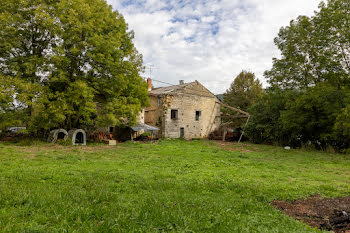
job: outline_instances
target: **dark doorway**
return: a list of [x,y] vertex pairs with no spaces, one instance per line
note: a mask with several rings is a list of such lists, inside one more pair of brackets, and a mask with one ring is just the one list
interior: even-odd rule
[[180,128],[180,138],[184,138],[184,128]]
[[64,140],[66,135],[65,133],[61,132],[59,132],[57,136],[57,140]]
[[133,132],[131,128],[129,127],[118,127],[116,128],[115,129],[115,135],[114,135],[118,141],[119,141],[123,142],[128,141],[132,139],[132,134]]
[[77,144],[83,144],[84,142],[84,136],[82,132],[78,132],[76,135],[75,142]]

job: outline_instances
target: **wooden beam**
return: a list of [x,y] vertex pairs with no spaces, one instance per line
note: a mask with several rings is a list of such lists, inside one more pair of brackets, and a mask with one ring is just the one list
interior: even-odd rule
[[226,104],[220,102],[216,102],[222,106],[234,111],[238,112],[242,114],[247,118],[250,117],[250,114],[237,108],[232,107]]
[[[245,129],[250,119],[251,115],[247,112],[241,110],[237,108],[235,108],[221,102],[216,102],[219,104],[224,107],[229,109],[240,113],[244,115],[234,116],[231,118],[247,118],[247,120],[244,126],[238,142],[238,144],[240,143],[243,137]],[[223,136],[223,141],[225,141],[226,134],[227,132],[225,128]]]
[[226,114],[221,116],[222,117],[227,117],[231,119],[244,118],[248,118],[248,116],[246,115],[230,115]]
[[240,143],[244,134],[245,129],[250,119],[250,116],[249,116],[245,125],[242,131],[241,135],[239,139],[238,144]]
[[234,122],[227,122],[220,125],[221,126],[226,126]]

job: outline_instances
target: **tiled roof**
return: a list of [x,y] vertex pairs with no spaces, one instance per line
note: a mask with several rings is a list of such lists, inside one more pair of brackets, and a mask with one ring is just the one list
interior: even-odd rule
[[165,94],[180,90],[185,89],[185,87],[186,87],[196,82],[190,82],[192,83],[188,83],[176,85],[166,87],[156,88],[151,91],[150,94],[154,95],[158,95]]

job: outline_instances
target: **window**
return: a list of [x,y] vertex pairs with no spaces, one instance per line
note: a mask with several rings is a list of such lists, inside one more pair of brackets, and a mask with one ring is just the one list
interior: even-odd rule
[[114,132],[114,127],[110,127],[109,132],[112,133]]
[[195,116],[195,120],[198,121],[199,121],[201,115],[201,111],[196,111]]
[[171,110],[171,119],[173,120],[177,120],[178,118],[178,110]]

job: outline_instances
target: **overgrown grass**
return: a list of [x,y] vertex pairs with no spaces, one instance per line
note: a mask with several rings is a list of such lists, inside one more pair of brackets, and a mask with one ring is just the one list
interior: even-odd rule
[[112,147],[104,146],[72,147],[44,144],[28,146],[16,146],[9,144],[0,143],[0,232],[7,232],[319,232],[284,215],[268,204],[274,199],[293,200],[317,193],[329,197],[350,195],[350,157],[345,155],[295,150],[287,151],[277,147],[251,145],[239,146],[231,144],[224,147],[214,142],[200,141],[164,141],[154,144],[141,144],[127,143]]

